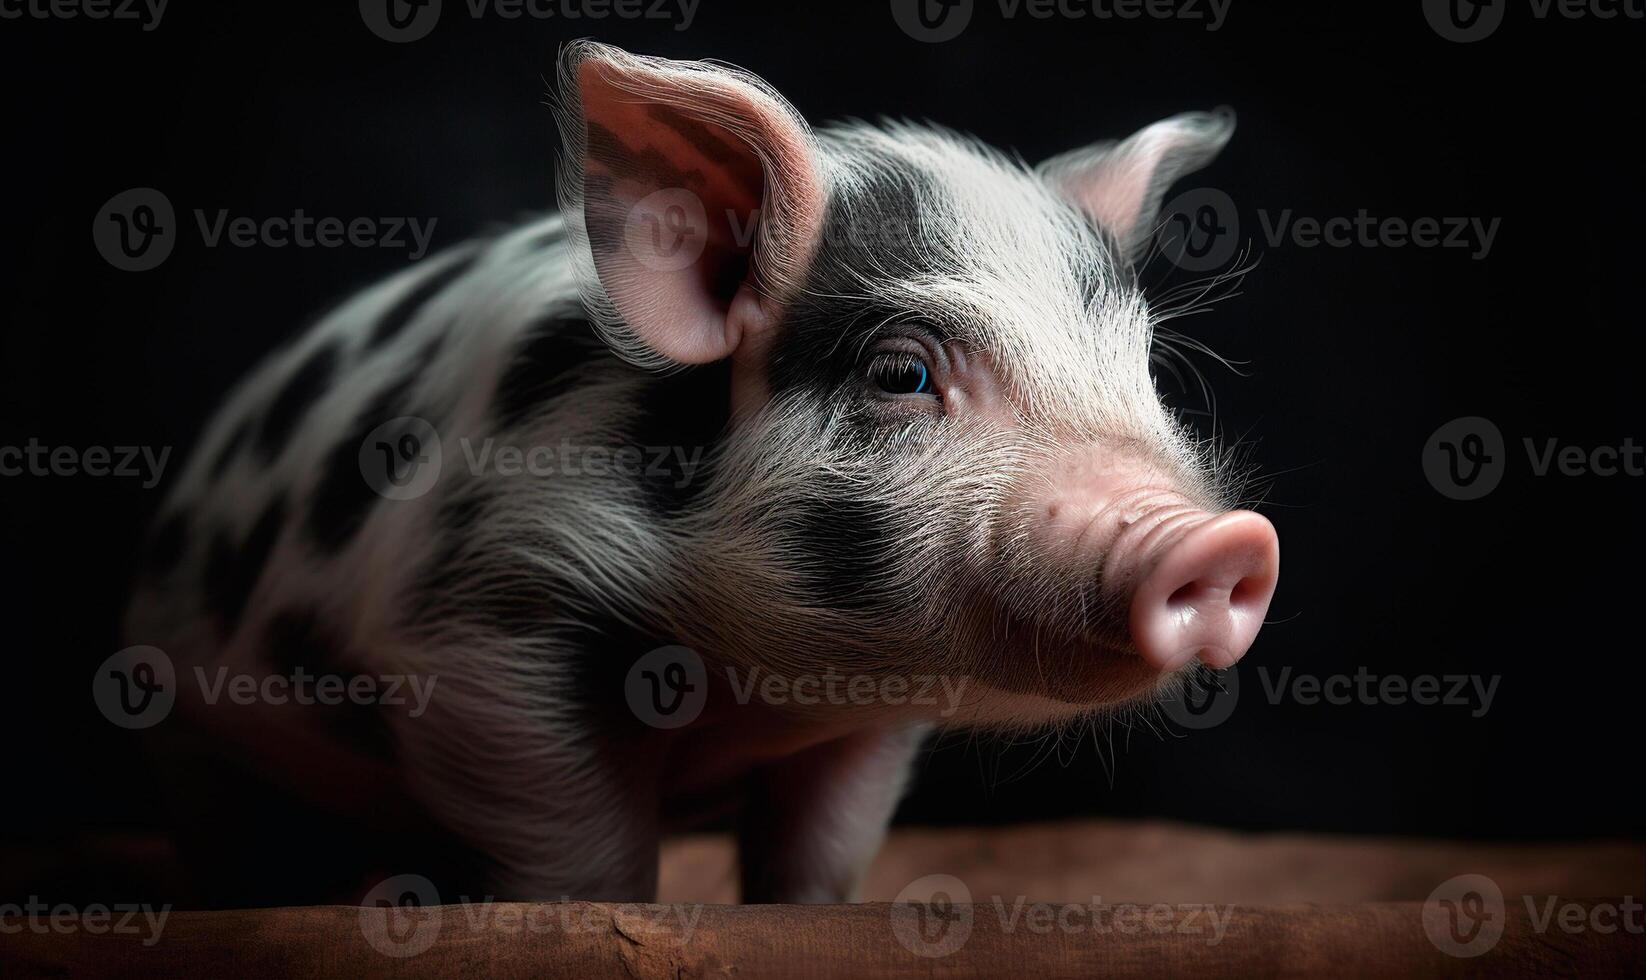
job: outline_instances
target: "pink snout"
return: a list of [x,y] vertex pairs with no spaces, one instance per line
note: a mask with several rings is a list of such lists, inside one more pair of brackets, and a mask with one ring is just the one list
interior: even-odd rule
[[1151,541],[1135,566],[1140,572],[1129,604],[1129,624],[1132,638],[1142,657],[1162,673],[1182,667],[1196,658],[1213,669],[1232,666],[1249,649],[1260,630],[1278,581],[1279,549],[1277,534],[1268,520],[1253,511],[1236,511],[1215,515],[1203,512],[1180,513],[1169,521],[1164,540]]

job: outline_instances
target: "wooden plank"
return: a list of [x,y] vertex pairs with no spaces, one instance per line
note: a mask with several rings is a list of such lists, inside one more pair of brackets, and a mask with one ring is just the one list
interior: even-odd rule
[[579,903],[459,905],[404,909],[334,906],[169,914],[158,934],[87,934],[92,924],[75,917],[31,925],[13,916],[0,939],[0,975],[8,977],[328,977],[561,976],[639,978],[833,976],[1076,977],[1109,976],[1455,976],[1540,974],[1597,977],[1639,975],[1646,963],[1638,902],[1633,904],[1633,929],[1613,915],[1625,900],[1574,901],[1573,911],[1547,918],[1542,907],[1511,899],[1492,913],[1504,930],[1475,957],[1444,953],[1434,938],[1482,937],[1469,919],[1460,933],[1445,909],[1422,903],[1380,903],[1350,906],[1049,906],[1047,911],[1000,901],[954,906],[890,903],[830,906],[622,905]]

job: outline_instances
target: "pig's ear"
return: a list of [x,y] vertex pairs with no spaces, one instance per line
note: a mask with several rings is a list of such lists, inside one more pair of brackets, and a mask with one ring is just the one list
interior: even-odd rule
[[1109,141],[1059,155],[1039,164],[1038,171],[1116,240],[1123,260],[1133,262],[1140,256],[1155,228],[1165,191],[1180,178],[1207,165],[1231,138],[1235,124],[1233,112],[1225,107],[1211,112],[1184,113],[1152,124],[1119,143]]
[[584,40],[566,47],[559,62],[560,100],[556,108],[566,153],[560,162],[560,203],[573,241],[585,303],[606,339],[621,356],[647,367],[705,363],[725,358],[756,333],[770,329],[785,298],[796,288],[819,233],[825,191],[812,134],[792,108],[762,81],[730,67],[639,56]]

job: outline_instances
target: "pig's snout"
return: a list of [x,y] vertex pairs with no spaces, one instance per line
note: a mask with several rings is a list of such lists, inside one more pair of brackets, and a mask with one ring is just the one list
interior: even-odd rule
[[1253,511],[1214,514],[1191,507],[1163,517],[1154,527],[1135,536],[1123,528],[1104,568],[1130,566],[1131,574],[1119,576],[1135,583],[1129,603],[1129,627],[1136,649],[1151,666],[1162,672],[1174,670],[1196,658],[1212,668],[1229,668],[1249,649],[1260,630],[1278,581],[1278,535],[1268,520]]
[[1197,659],[1214,669],[1231,666],[1250,648],[1260,630],[1279,577],[1278,537],[1268,519],[1252,511],[1218,512],[1207,510],[1175,491],[1149,487],[1159,479],[1121,463],[1100,479],[1075,480],[1078,490],[1064,484],[1043,512],[1054,550],[1064,550],[1078,565],[1093,569],[1099,588],[1108,600],[1122,609],[1135,652],[1156,672],[1171,672]]

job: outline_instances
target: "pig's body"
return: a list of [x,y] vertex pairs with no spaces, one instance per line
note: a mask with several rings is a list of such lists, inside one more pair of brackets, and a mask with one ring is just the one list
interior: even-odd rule
[[[707,814],[739,815],[748,900],[844,900],[878,844],[923,731],[932,723],[1009,726],[1065,720],[1146,695],[1188,661],[1233,662],[1256,631],[1242,593],[1273,591],[1261,536],[1218,515],[1217,476],[1157,402],[1148,370],[1149,322],[1121,256],[1137,235],[1075,207],[1055,186],[1081,159],[1037,173],[959,138],[923,129],[850,127],[815,135],[748,77],[578,46],[565,59],[567,161],[561,217],[449,251],[351,300],[244,383],[212,426],[160,516],[151,570],[129,614],[129,640],[167,650],[189,688],[193,670],[421,677],[435,685],[421,715],[389,707],[350,713],[182,704],[177,731],[361,829],[411,823],[401,846],[358,852],[361,874],[420,871],[429,832],[466,855],[448,894],[650,900],[661,831]],[[687,274],[621,249],[648,200],[678,185],[756,233],[739,243],[717,236]],[[675,642],[691,646],[709,666],[703,715],[679,730],[647,724],[624,698],[626,673],[639,655]],[[731,696],[761,676],[957,677],[962,698],[804,706]],[[443,460],[433,487],[406,499],[369,479],[361,458],[427,426],[438,433]],[[1155,183],[1207,159],[1228,133],[1203,119],[1181,124],[1139,208],[1159,203]],[[1215,577],[1230,628],[1185,638],[1198,591]],[[880,329],[922,306],[934,323],[976,319],[978,329],[911,327],[883,354]],[[576,459],[581,472],[519,473],[507,447]],[[1072,495],[1043,466],[1056,458],[1097,490]],[[1022,368],[1038,358],[1041,387],[1031,391]],[[1062,328],[1097,318],[1092,338]]]
[[[375,818],[403,827],[407,814],[372,811],[416,806],[478,855],[442,886],[470,896],[650,898],[655,885],[655,833],[737,813],[748,803],[748,774],[828,741],[859,734],[852,719],[793,718],[755,703],[733,713],[730,685],[717,673],[709,710],[685,733],[647,726],[624,703],[625,672],[636,657],[674,640],[666,630],[636,624],[669,574],[697,575],[690,555],[670,554],[662,526],[688,508],[726,423],[725,381],[713,368],[661,378],[612,356],[583,314],[558,215],[490,240],[462,245],[352,299],[251,375],[208,430],[165,509],[126,633],[169,652],[185,685],[181,722],[211,755],[247,760],[271,789],[288,789],[330,769],[315,791],[352,781],[388,796],[311,801],[365,832]],[[427,712],[413,719],[409,683],[403,708],[273,711],[228,703],[199,706],[194,667],[240,673],[432,678]],[[411,500],[383,498],[361,473],[360,449],[374,429],[401,416],[426,419],[440,432],[445,456],[435,487]],[[470,458],[505,447],[562,449],[643,447],[641,474],[512,473],[493,462],[472,473]],[[920,733],[905,717],[850,750],[884,753],[883,805],[860,799],[869,832],[858,846],[873,850]],[[261,800],[221,808],[209,780],[189,806],[241,830]],[[358,874],[432,870],[421,849],[439,843],[399,833],[401,864],[358,868]],[[252,874],[291,876],[297,854],[280,847],[277,865]],[[264,881],[214,883],[213,894],[232,894]],[[246,865],[216,856],[205,865],[246,874]],[[610,551],[591,568],[576,557],[594,547]],[[337,869],[308,869],[318,882],[337,879]],[[268,825],[263,836],[300,831]]]

